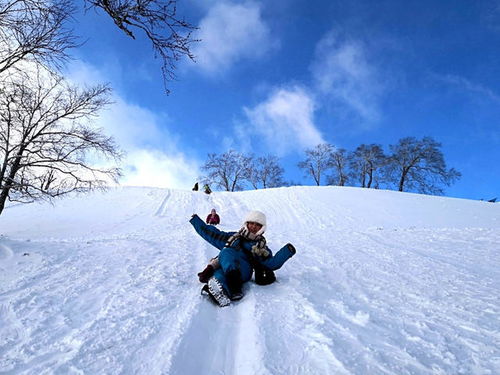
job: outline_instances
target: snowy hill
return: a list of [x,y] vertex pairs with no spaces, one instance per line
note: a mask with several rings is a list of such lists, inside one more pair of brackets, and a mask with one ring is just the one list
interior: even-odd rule
[[[8,208],[0,218],[0,374],[249,374],[500,374],[500,204],[365,189],[330,187],[295,187],[235,193],[215,193],[209,196],[199,192],[148,188],[124,188],[57,201],[55,207],[48,204],[19,205]],[[244,299],[226,308],[217,308],[199,294],[201,286],[195,275],[217,251],[197,236],[188,221],[193,212],[205,217],[213,207],[221,214],[222,230],[237,230],[249,209],[260,209],[268,215],[267,244],[274,250],[291,241],[298,253],[277,272],[278,282],[268,286],[246,283]]]

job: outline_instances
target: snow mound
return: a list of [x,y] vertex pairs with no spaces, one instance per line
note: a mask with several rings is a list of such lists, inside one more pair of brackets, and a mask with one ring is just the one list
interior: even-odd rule
[[[0,219],[0,373],[136,374],[500,374],[500,204],[369,189],[330,187],[294,187],[232,193],[218,192],[208,195],[199,192],[151,188],[115,188],[107,192],[69,198],[50,204],[15,205],[6,209]],[[217,251],[197,236],[188,221],[193,212],[204,218],[214,207],[221,215],[221,230],[238,230],[247,211],[256,209],[265,212],[268,220],[267,243],[274,250],[291,241],[298,253],[277,272],[278,282],[264,288],[251,282],[244,285],[245,298],[224,309],[215,307],[200,295],[196,274]]]

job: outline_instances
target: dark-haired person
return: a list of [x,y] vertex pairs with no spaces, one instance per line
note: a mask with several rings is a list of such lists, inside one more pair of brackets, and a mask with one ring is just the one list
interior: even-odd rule
[[218,225],[220,222],[220,218],[215,209],[212,209],[210,214],[207,217],[205,221],[207,224],[214,225]]

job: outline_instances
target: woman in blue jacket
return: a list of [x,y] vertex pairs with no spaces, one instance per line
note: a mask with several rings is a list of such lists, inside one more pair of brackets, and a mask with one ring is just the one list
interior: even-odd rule
[[213,276],[208,278],[207,284],[203,289],[221,306],[227,306],[231,300],[238,300],[242,298],[242,285],[251,279],[254,268],[262,272],[277,270],[290,258],[295,254],[296,250],[291,244],[287,244],[274,255],[267,245],[263,235],[266,229],[266,217],[261,211],[252,211],[246,216],[242,228],[237,232],[224,232],[211,225],[207,225],[198,215],[193,215],[190,221],[197,233],[204,239],[219,250],[218,262],[213,262],[210,266],[209,273],[213,272]]

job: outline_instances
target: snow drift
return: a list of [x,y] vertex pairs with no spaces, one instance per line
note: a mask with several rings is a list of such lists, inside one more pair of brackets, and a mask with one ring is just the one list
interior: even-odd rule
[[[500,374],[500,204],[366,189],[330,187],[295,187],[233,193],[214,193],[208,196],[200,192],[149,188],[123,188],[57,201],[56,205],[40,204],[10,206],[0,218],[0,374],[17,374],[303,374]],[[297,247],[297,255],[276,272],[279,281],[267,287],[246,283],[244,299],[222,310],[200,295],[196,274],[217,251],[197,236],[188,221],[193,212],[206,216],[215,207],[221,216],[221,230],[237,230],[248,210],[259,209],[268,215],[267,243],[274,251],[289,241]]]

